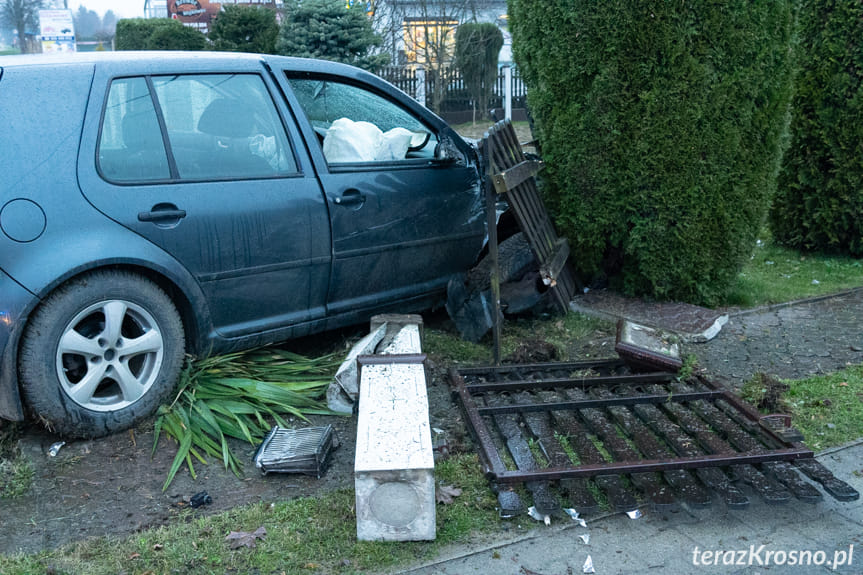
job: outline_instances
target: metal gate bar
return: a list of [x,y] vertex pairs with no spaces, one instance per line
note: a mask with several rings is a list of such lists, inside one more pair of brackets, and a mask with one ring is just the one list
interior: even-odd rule
[[[620,366],[615,361],[569,364],[534,364],[530,366],[504,366],[493,368],[474,368],[450,371],[450,381],[477,443],[484,470],[489,479],[500,484],[592,477],[601,475],[661,472],[690,469],[753,465],[775,465],[780,462],[813,457],[813,452],[800,443],[790,443],[759,423],[761,416],[728,391],[705,379],[700,380],[700,386],[683,388],[668,374],[659,372],[637,375],[586,376],[570,379],[555,377],[546,379],[544,375],[574,368],[607,372]],[[562,412],[583,420],[588,409],[608,411],[610,420],[621,419],[621,410],[635,409],[634,413],[641,421],[650,416],[649,406],[670,406],[656,413],[657,417],[673,416],[679,409],[688,410],[690,405],[713,408],[724,414],[733,409],[733,418],[749,442],[722,443],[721,453],[692,451],[661,459],[649,458],[530,469],[509,470],[495,447],[489,417],[507,414],[527,418],[528,414]],[[526,393],[536,389],[554,390],[569,393],[550,401],[524,401],[535,394]],[[700,409],[685,412],[688,422],[693,426]],[[488,401],[484,398],[510,394],[514,398],[506,401]],[[645,442],[630,438],[632,445],[644,449]],[[581,390],[596,389],[596,394],[584,395]],[[661,453],[661,447],[653,446],[653,453]],[[483,405],[477,404],[476,397],[483,397]],[[518,378],[514,381],[500,381],[508,378]]]

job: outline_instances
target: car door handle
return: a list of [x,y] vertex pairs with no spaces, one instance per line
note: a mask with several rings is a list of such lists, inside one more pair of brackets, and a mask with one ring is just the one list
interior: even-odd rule
[[361,205],[366,201],[366,196],[357,190],[351,189],[346,191],[340,196],[336,196],[332,199],[334,204],[342,206],[354,206]]
[[159,209],[154,206],[154,209],[148,212],[139,212],[137,218],[140,222],[162,222],[170,220],[178,220],[184,218],[186,215],[186,211],[179,209]]

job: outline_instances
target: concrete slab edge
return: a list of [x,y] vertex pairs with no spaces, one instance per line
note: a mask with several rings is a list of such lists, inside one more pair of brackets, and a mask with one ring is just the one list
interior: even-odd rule
[[731,319],[727,313],[720,316],[707,328],[700,332],[686,332],[672,329],[666,326],[661,326],[635,319],[583,306],[573,301],[569,305],[571,311],[584,314],[593,317],[607,321],[615,322],[622,317],[631,321],[653,328],[673,333],[681,338],[684,342],[691,343],[706,343],[718,335],[724,325]]
[[[462,559],[522,542],[548,536],[548,530],[556,533],[572,529],[584,529],[574,522],[567,519],[564,523],[543,528],[539,525],[525,534],[502,541],[498,540],[472,549],[468,552],[458,553],[452,553],[448,555],[443,555],[433,560],[404,569],[390,572],[391,575],[405,575],[452,561]],[[621,514],[617,512],[607,512],[585,520],[589,527],[593,523]],[[524,518],[533,521],[525,513]]]

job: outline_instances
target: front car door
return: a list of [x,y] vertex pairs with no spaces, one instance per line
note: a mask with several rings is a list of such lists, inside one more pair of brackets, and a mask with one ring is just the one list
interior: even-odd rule
[[97,70],[88,118],[99,118],[98,125],[88,124],[78,167],[83,193],[100,211],[156,244],[176,258],[198,281],[208,299],[213,326],[221,336],[229,338],[280,329],[324,316],[331,255],[328,217],[319,184],[299,143],[300,137],[279,93],[260,61],[248,59],[230,63],[231,68],[219,72],[217,66],[198,64],[200,68],[162,70],[158,66],[136,73],[127,68],[114,71],[108,63]]
[[375,308],[391,301],[417,299],[442,290],[452,276],[469,268],[479,253],[485,236],[485,222],[477,164],[468,145],[435,116],[387,84],[366,74],[368,80],[316,73],[285,70],[292,107],[302,110],[300,125],[306,132],[306,140],[319,143],[310,147],[329,206],[333,239],[333,265],[327,305],[329,314]]

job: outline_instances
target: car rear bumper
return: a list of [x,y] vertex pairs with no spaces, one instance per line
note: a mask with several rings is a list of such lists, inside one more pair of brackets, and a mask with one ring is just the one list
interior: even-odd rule
[[25,315],[37,302],[37,297],[16,282],[0,269],[0,418],[14,420],[22,420],[24,416],[18,388],[17,371],[17,348],[24,322]]

